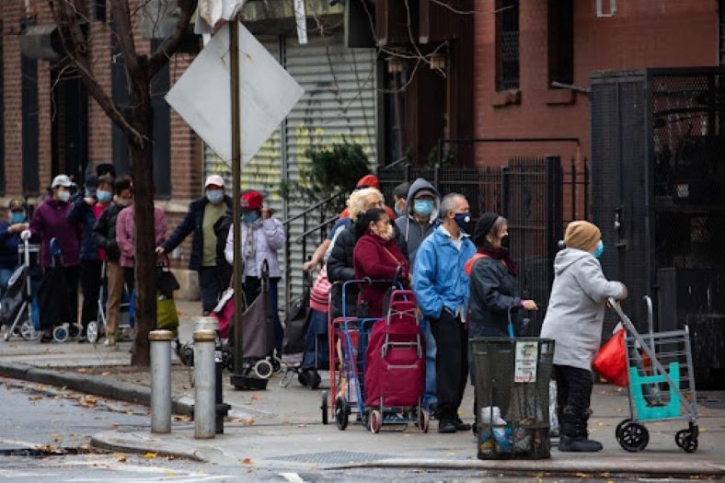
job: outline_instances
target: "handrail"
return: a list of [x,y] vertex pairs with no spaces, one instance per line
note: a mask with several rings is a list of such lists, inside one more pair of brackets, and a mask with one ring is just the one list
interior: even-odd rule
[[311,212],[319,208],[323,205],[327,204],[338,198],[342,197],[346,198],[350,195],[348,191],[341,191],[323,200],[318,202],[300,213],[282,222],[283,225],[289,224],[291,222],[301,218],[307,215]]
[[401,163],[408,161],[408,157],[403,157],[394,161],[390,164],[379,168],[379,171],[385,171],[389,169],[391,169]]
[[295,243],[300,244],[303,242],[306,237],[323,228],[329,225],[334,223],[335,221],[339,219],[339,214],[325,220],[314,227],[304,232],[295,239]]

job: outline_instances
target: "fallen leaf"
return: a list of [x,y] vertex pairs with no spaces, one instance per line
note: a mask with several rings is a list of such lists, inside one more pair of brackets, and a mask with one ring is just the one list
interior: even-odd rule
[[261,399],[261,397],[260,393],[256,392],[254,393],[253,393],[250,399],[253,401],[256,401]]
[[116,460],[119,462],[127,462],[128,460],[125,454],[119,454],[116,456]]
[[148,452],[143,455],[144,460],[145,459],[152,459],[157,458],[158,454],[156,453]]
[[252,462],[250,458],[245,458],[241,460],[242,465],[243,464],[252,464]]
[[102,376],[107,376],[111,375],[111,372],[106,371],[106,372],[101,373]]

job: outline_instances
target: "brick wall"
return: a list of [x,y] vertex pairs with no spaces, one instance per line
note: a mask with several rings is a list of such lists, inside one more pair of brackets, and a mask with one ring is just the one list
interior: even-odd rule
[[[3,62],[5,115],[5,155],[4,161],[6,176],[5,197],[0,199],[0,207],[3,218],[8,199],[22,195],[22,101],[19,39],[21,19],[29,14],[34,16],[38,25],[53,23],[47,4],[44,0],[30,0],[31,11],[25,9],[25,0],[1,0],[0,5],[0,18],[3,23]],[[168,211],[170,231],[178,224],[185,213],[189,202],[202,194],[203,174],[201,144],[197,136],[173,110],[171,116],[171,164],[172,200],[157,203]],[[52,150],[51,127],[51,65],[48,61],[38,60],[39,122],[39,167],[41,188],[49,185],[54,173],[51,166]],[[89,94],[88,103],[88,161],[93,164],[112,161],[112,123],[95,100]],[[90,25],[91,62],[95,78],[110,98],[111,95],[111,32],[109,23],[95,21]],[[190,54],[178,54],[169,61],[171,85],[182,75],[193,59]],[[137,38],[137,48],[142,52],[148,52],[150,41]],[[188,258],[190,238],[181,247]],[[177,264],[185,266],[188,261],[187,257]],[[107,13],[110,22],[110,1]]]
[[[476,147],[475,158],[478,165],[501,165],[511,156],[558,154],[566,160],[573,156],[589,157],[589,103],[586,95],[548,88],[547,25],[548,0],[520,0],[520,103],[505,104],[512,98],[512,93],[495,93],[495,15],[475,15],[474,120],[475,138],[519,137],[575,137],[581,139],[579,151],[575,143],[505,144],[481,144]],[[718,66],[718,3],[714,1],[648,0],[617,2],[618,11],[613,18],[596,18],[595,0],[574,0],[574,84],[588,88],[590,72],[601,70],[641,69],[649,67]],[[494,11],[495,0],[476,1],[477,10]]]

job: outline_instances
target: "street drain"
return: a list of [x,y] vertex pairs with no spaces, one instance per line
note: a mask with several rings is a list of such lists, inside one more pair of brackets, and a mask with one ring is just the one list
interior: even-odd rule
[[289,455],[269,458],[269,459],[291,461],[295,461],[304,463],[334,465],[340,465],[374,461],[396,457],[392,455],[373,453],[342,451],[331,451],[329,452],[324,452]]
[[71,447],[67,448],[54,448],[50,449],[46,448],[22,448],[0,449],[0,456],[18,456],[39,458],[57,456],[74,455],[89,454],[94,452],[92,450],[83,448],[74,448]]

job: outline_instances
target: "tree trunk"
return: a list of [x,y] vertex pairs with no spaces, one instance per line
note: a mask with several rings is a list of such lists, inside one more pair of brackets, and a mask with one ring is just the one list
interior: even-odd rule
[[149,83],[136,78],[132,90],[131,103],[134,107],[131,114],[131,122],[144,139],[129,139],[131,158],[131,172],[133,183],[135,227],[135,283],[136,287],[135,312],[136,335],[134,340],[131,361],[131,365],[146,367],[150,366],[150,357],[149,332],[156,328],[156,266],[155,243],[153,166],[152,135],[152,114]]

